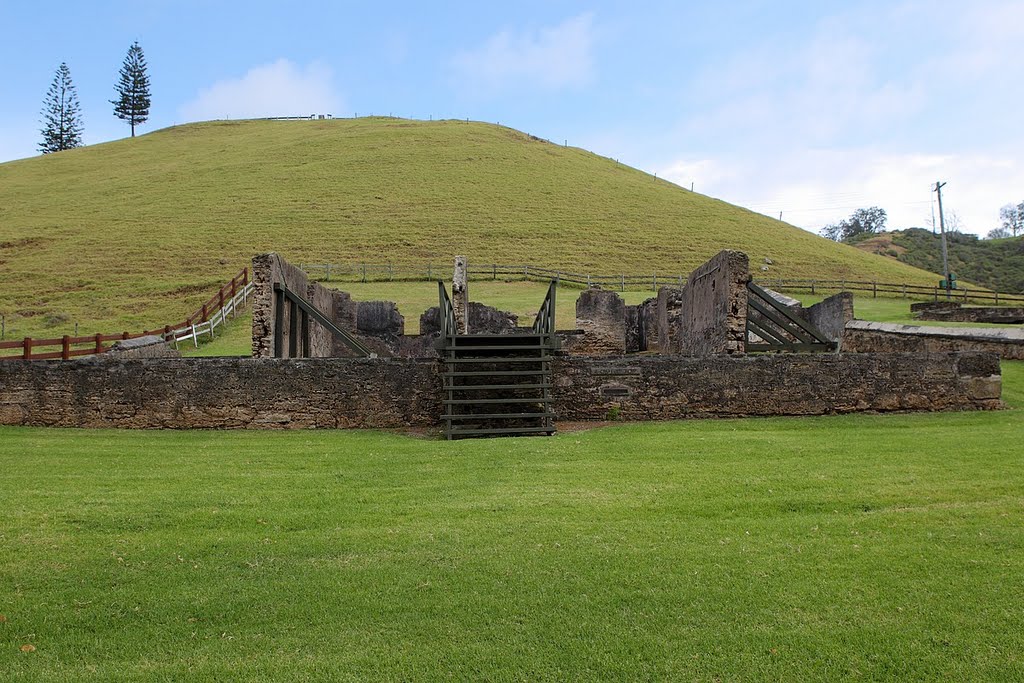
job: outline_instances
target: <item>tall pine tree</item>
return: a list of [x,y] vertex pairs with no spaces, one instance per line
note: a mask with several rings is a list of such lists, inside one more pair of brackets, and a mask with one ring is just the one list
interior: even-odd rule
[[119,73],[119,80],[115,88],[118,98],[110,101],[114,106],[114,112],[115,116],[128,122],[131,128],[131,136],[135,137],[135,127],[148,119],[150,104],[150,85],[145,58],[142,50],[137,41],[130,47]]
[[43,127],[41,131],[43,137],[38,149],[44,154],[65,150],[81,146],[83,125],[80,108],[75,88],[71,80],[70,72],[66,64],[62,62],[58,68],[46,96],[41,114]]

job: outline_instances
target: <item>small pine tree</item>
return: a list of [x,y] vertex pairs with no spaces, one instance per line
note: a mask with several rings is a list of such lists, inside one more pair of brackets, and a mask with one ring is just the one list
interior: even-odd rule
[[83,125],[76,91],[71,79],[67,64],[62,62],[58,68],[44,101],[42,112],[42,140],[38,149],[44,154],[65,150],[81,146]]
[[118,98],[110,101],[114,106],[114,112],[115,116],[128,122],[131,128],[131,136],[135,137],[135,127],[147,121],[151,102],[150,95],[150,84],[147,72],[147,64],[142,50],[137,41],[130,47],[119,73],[119,80],[115,88]]

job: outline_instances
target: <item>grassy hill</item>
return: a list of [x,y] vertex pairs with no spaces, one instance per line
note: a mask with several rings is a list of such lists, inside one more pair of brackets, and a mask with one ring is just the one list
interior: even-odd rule
[[8,336],[63,334],[78,322],[82,332],[135,329],[180,319],[258,253],[273,250],[296,262],[446,264],[460,251],[476,262],[523,263],[594,272],[685,273],[724,247],[745,250],[754,265],[772,259],[770,275],[781,277],[841,277],[931,283],[935,277],[915,268],[830,241],[756,213],[703,196],[583,150],[558,146],[505,127],[477,123],[368,118],[309,122],[215,122],[174,127],[135,138],[0,165],[0,313],[7,317]]
[[[1024,293],[1024,239],[1014,238],[983,240],[972,234],[953,232],[947,234],[947,249],[950,268],[961,281],[968,281],[1002,292]],[[896,259],[901,262],[934,272],[942,272],[941,239],[929,230],[917,228],[905,230],[888,232],[873,236],[860,242],[856,246],[870,253],[879,254]]]

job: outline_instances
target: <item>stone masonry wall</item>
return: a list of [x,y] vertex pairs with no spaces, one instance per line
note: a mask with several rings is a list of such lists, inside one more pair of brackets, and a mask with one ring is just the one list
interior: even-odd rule
[[849,292],[841,292],[807,308],[800,309],[800,313],[808,322],[832,341],[842,343],[847,323],[854,319],[853,294]]
[[666,354],[680,354],[680,319],[682,312],[682,287],[663,287],[658,290],[657,303],[657,324],[656,345],[648,348]]
[[434,425],[441,413],[441,382],[436,360],[319,358],[312,359],[202,358],[114,360],[90,363],[33,361],[0,363],[0,424],[81,427],[149,428],[347,428],[356,427],[395,428]]
[[[295,359],[220,358],[98,359],[92,362],[6,361],[0,364],[0,424],[47,426],[138,428],[398,428],[436,425],[442,410],[441,363],[433,359]],[[1000,407],[1001,378],[998,357],[991,353],[968,353],[844,354],[720,356],[699,359],[664,356],[623,356],[607,358],[561,357],[552,362],[554,407],[559,420],[606,420],[614,412],[627,421],[756,415],[808,415],[862,411],[986,409]]]
[[911,310],[915,318],[924,320],[956,322],[1011,324],[1019,324],[1024,323],[1024,307],[980,306],[963,307],[959,302],[934,302],[916,303],[911,305]]
[[566,351],[574,354],[594,356],[617,355],[626,352],[626,305],[616,292],[595,287],[590,287],[582,292],[576,303],[576,325],[584,333],[573,338],[571,345]]
[[884,353],[907,352],[922,354],[957,351],[983,351],[997,354],[1005,359],[1024,360],[1024,329],[928,327],[854,320],[847,324],[843,342],[843,351],[866,353]]
[[742,354],[745,348],[747,303],[746,283],[750,279],[748,256],[741,251],[723,251],[692,272],[680,296],[681,311],[680,318],[678,352],[685,356],[702,357],[723,354]]
[[992,354],[972,353],[968,354],[807,354],[779,354],[748,356],[717,356],[700,359],[658,356],[638,356],[607,359],[562,358],[553,362],[555,410],[559,420],[603,420],[616,413],[622,420],[662,420],[683,418],[767,415],[811,415],[865,411],[955,410],[1000,408],[1001,377],[998,357]]
[[[327,303],[324,296],[315,294],[310,298],[310,289],[324,289],[311,282],[305,272],[287,261],[277,254],[270,253],[253,257],[253,357],[268,358],[273,356],[273,337],[275,325],[273,307],[273,283],[282,282],[289,289],[310,301],[320,310],[325,312],[330,309],[321,306]],[[309,352],[312,356],[330,355],[330,346],[327,340],[332,336],[320,326],[310,323]],[[285,346],[289,343],[289,332],[292,322],[289,306],[285,306]]]

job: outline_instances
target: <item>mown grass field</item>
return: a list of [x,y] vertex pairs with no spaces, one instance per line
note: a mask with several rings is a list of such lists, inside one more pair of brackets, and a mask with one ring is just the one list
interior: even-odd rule
[[0,428],[0,671],[5,681],[456,680],[1021,680],[1024,674],[1024,447],[1024,363],[1004,363],[1004,397],[1015,409],[1001,412],[700,421],[620,426],[543,438],[445,442],[379,432],[143,432]]
[[507,128],[479,123],[368,118],[310,122],[214,122],[169,128],[135,138],[0,165],[0,315],[6,316],[8,336],[44,338],[73,333],[76,322],[81,334],[146,329],[182,320],[259,253],[276,250],[293,262],[432,264],[447,270],[458,251],[478,263],[521,263],[598,273],[686,274],[723,248],[744,249],[757,269],[769,257],[772,277],[854,278],[932,284],[935,276],[896,261],[837,244],[770,218],[684,189],[585,150],[551,144]]

